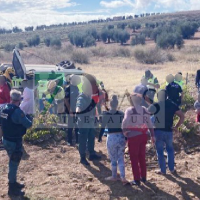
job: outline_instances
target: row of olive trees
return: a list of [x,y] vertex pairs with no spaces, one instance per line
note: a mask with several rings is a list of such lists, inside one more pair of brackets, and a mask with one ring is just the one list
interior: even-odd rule
[[200,25],[196,22],[182,21],[175,20],[170,22],[164,26],[159,26],[156,28],[150,28],[148,27],[143,31],[141,33],[142,36],[153,39],[160,48],[166,49],[171,48],[175,48],[175,46],[179,49],[181,49],[182,48],[184,43],[184,39],[189,39],[193,37],[198,30],[199,26]]
[[[27,44],[20,42],[17,44],[7,44],[3,46],[3,49],[8,52],[13,50],[15,47],[16,45],[19,49],[23,50],[23,48],[28,46],[31,47],[35,47],[41,44],[41,40],[39,36],[40,35],[36,35],[31,38],[27,39]],[[43,40],[44,44],[48,47],[54,47],[58,49],[61,48],[62,44],[61,40],[58,38],[52,38],[48,37]]]
[[127,42],[130,38],[130,34],[125,30],[117,28],[115,29],[113,25],[108,25],[110,26],[105,27],[99,32],[95,29],[94,28],[88,29],[81,31],[74,31],[70,33],[69,34],[68,36],[70,41],[72,45],[74,45],[78,47],[87,47],[94,46],[96,45],[96,41],[100,41],[101,39],[104,43],[116,42],[121,43],[122,45]]

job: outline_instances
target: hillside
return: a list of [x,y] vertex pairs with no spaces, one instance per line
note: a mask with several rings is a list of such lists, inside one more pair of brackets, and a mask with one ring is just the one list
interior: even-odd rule
[[100,30],[106,25],[111,24],[115,25],[119,23],[120,22],[125,22],[129,23],[132,22],[136,22],[140,23],[144,26],[146,22],[150,22],[169,21],[178,19],[185,20],[183,19],[192,20],[200,20],[200,11],[185,11],[183,12],[169,13],[158,15],[153,16],[141,17],[129,20],[107,22],[97,23],[93,23],[81,25],[72,25],[64,27],[53,27],[49,29],[43,30],[38,30],[27,32],[16,33],[8,34],[0,34],[0,47],[2,47],[6,44],[15,44],[21,42],[26,43],[26,40],[30,38],[35,35],[39,35],[42,41],[43,41],[44,38],[49,37],[57,37],[61,38],[63,42],[67,41],[68,39],[68,33],[74,30],[78,30],[81,31],[86,28],[90,27],[94,27],[98,30]]

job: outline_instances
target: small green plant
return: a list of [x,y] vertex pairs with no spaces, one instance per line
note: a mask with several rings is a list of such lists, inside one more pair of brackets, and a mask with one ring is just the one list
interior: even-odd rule
[[24,140],[28,142],[36,143],[46,141],[48,140],[57,134],[61,133],[60,132],[60,130],[56,128],[56,125],[58,121],[58,117],[54,115],[49,114],[49,112],[48,112],[44,114],[36,113],[36,116],[33,121],[33,126],[29,129],[27,131],[26,135],[24,135]]

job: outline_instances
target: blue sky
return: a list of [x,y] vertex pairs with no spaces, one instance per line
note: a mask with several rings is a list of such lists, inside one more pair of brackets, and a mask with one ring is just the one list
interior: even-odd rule
[[22,28],[31,25],[35,26],[43,24],[47,25],[67,22],[78,21],[86,21],[94,19],[104,18],[116,16],[121,15],[131,15],[138,14],[146,12],[173,12],[187,10],[200,10],[200,0],[56,0],[0,0],[0,27],[11,28],[16,25]]

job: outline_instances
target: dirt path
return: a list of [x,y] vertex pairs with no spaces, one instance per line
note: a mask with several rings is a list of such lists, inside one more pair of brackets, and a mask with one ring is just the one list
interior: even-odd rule
[[[150,200],[174,200],[178,199],[182,200],[191,199],[200,199],[200,159],[198,151],[188,155],[182,151],[176,155],[176,167],[178,172],[177,176],[169,174],[166,177],[157,175],[154,172],[155,167],[157,167],[157,163],[153,160],[151,155],[148,159],[148,183],[140,187],[130,186],[122,186],[121,182],[111,183],[106,181],[103,179],[111,174],[109,161],[107,156],[105,138],[104,139],[103,143],[96,143],[96,149],[102,156],[102,161],[91,163],[91,166],[86,168],[79,163],[78,149],[61,144],[54,147],[49,147],[43,148],[35,146],[31,146],[25,145],[25,148],[30,155],[29,159],[21,162],[19,173],[19,180],[25,182],[26,186],[25,191],[27,197],[22,199],[39,200],[94,200],[110,200],[114,199],[125,200]],[[7,195],[7,165],[8,159],[5,151],[1,151],[0,154],[1,161],[0,170],[0,199],[5,200],[10,199]],[[129,158],[126,158],[126,172],[128,180],[133,180]],[[13,200],[17,200],[15,197]]]

